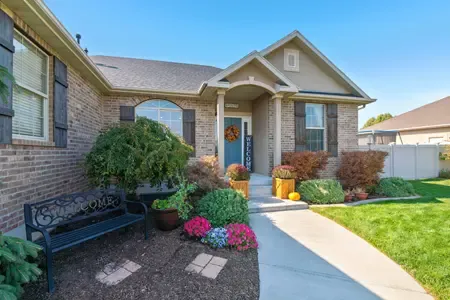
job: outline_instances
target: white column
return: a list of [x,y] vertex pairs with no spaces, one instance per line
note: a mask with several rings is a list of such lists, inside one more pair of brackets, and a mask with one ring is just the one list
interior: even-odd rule
[[274,166],[280,165],[281,163],[281,109],[281,103],[282,95],[277,94],[273,96],[274,102],[274,155],[273,153],[274,161]]
[[221,90],[217,91],[217,129],[218,151],[218,157],[220,169],[223,174],[225,171],[225,158],[224,135],[224,102],[225,92],[224,90]]

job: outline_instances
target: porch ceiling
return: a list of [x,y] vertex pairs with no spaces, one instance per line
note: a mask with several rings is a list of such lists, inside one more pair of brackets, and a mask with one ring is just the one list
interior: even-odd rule
[[251,85],[247,85],[245,86],[240,86],[232,89],[228,91],[227,92],[225,96],[225,100],[230,101],[242,101],[253,100],[257,98],[266,92],[266,90],[260,87]]

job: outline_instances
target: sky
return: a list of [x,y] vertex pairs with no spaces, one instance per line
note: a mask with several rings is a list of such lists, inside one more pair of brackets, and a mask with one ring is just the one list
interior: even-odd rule
[[385,112],[397,115],[450,95],[450,1],[446,0],[377,0],[310,1],[298,0],[270,1],[234,0],[223,1],[203,0],[186,1],[120,0],[44,0],[50,9],[73,35],[80,32],[82,46],[89,48],[89,55],[106,55],[131,57],[209,65],[225,68],[252,51],[262,49],[297,29],[372,98],[378,99],[359,112],[359,127],[369,118]]

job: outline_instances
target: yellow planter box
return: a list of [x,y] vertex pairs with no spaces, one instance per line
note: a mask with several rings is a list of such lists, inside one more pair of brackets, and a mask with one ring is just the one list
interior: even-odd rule
[[275,195],[277,198],[284,199],[288,199],[289,193],[291,193],[295,191],[295,179],[286,179],[274,178],[275,180]]
[[276,178],[272,177],[272,196],[276,196]]
[[244,195],[244,196],[248,201],[249,195],[249,181],[236,181],[230,180],[229,182],[231,188],[237,191],[241,191]]

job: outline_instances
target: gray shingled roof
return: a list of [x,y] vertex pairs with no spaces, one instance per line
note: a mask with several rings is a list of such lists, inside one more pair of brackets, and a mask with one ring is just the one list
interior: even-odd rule
[[160,90],[197,92],[203,82],[208,80],[220,72],[223,69],[209,66],[160,61],[152,60],[105,56],[90,56],[93,61],[112,84],[113,86],[129,88],[136,88]]
[[450,124],[450,96],[425,105],[387,120],[364,129],[365,130],[389,130],[409,128],[428,126],[436,126]]

